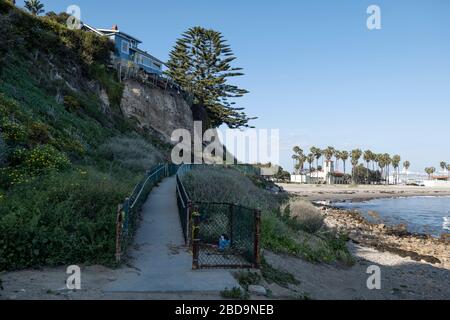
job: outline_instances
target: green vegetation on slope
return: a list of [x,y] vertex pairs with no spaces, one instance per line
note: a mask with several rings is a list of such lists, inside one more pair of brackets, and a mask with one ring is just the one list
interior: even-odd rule
[[[135,127],[133,123],[123,117],[119,108],[123,88],[106,66],[112,47],[107,40],[82,31],[73,31],[58,23],[55,16],[38,18],[17,9],[4,1],[0,1],[0,119],[0,271],[43,265],[90,263],[112,264],[114,260],[115,224],[117,206],[131,191],[133,187],[142,177],[144,171],[164,159],[167,146]],[[98,98],[101,88],[108,94],[109,106]]]
[[303,203],[299,204],[296,199],[291,199],[285,194],[275,194],[258,187],[253,181],[259,181],[259,177],[244,175],[235,169],[218,166],[204,166],[195,169],[184,176],[183,181],[193,201],[205,201],[234,203],[245,206],[262,209],[262,247],[278,253],[285,253],[295,255],[313,262],[325,262],[342,261],[346,263],[352,263],[352,258],[346,247],[347,238],[333,233],[326,229],[323,225],[323,218],[320,212],[311,205]]

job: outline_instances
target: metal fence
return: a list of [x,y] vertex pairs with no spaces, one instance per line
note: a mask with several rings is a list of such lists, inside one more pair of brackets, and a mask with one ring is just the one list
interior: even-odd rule
[[118,212],[116,222],[116,261],[120,262],[125,251],[133,236],[136,229],[137,220],[142,207],[150,192],[161,180],[172,172],[174,172],[174,168],[164,163],[153,168],[146,173],[145,177],[141,182],[137,184],[130,196],[118,207]]
[[260,211],[235,204],[225,203],[200,202],[192,201],[182,181],[183,175],[199,166],[189,165],[184,165],[179,168],[176,178],[177,182],[177,199],[181,223],[187,246],[192,247],[193,259],[193,269],[206,268],[259,268],[260,262],[259,250],[260,246]]

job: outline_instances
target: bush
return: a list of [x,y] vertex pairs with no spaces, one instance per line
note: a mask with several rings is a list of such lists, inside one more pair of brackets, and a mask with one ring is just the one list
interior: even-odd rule
[[28,137],[26,128],[21,124],[14,121],[12,121],[6,118],[4,118],[1,123],[1,132],[3,137],[8,143],[15,144],[23,144],[26,142]]
[[29,184],[15,187],[9,191],[1,201],[0,212],[0,270],[7,270],[46,265],[74,264],[85,263],[97,263],[110,265],[114,262],[115,239],[115,222],[117,206],[128,193],[134,183],[125,178],[102,174],[90,168],[81,168],[70,172],[60,173],[54,173],[35,180]]
[[232,203],[248,207],[261,209],[263,213],[277,212],[283,198],[255,186],[251,179],[238,171],[232,168],[210,165],[212,166],[203,166],[196,168],[182,177],[183,181],[192,199],[196,201],[213,202],[219,202]]
[[31,144],[46,144],[50,141],[49,130],[48,126],[42,123],[38,122],[31,124],[30,128],[29,129],[29,140]]
[[10,154],[10,162],[11,166],[0,169],[1,174],[0,185],[6,188],[15,185],[27,183],[35,177],[44,173],[48,173],[54,171],[58,171],[68,169],[70,165],[70,161],[65,154],[58,151],[51,146],[47,145],[40,145],[31,150],[26,149],[22,147],[17,148]]
[[302,200],[294,200],[289,203],[285,209],[285,218],[287,218],[287,223],[296,229],[303,230],[310,233],[316,233],[323,227],[324,223],[324,217],[320,211],[313,205],[309,202]]
[[142,172],[148,170],[159,163],[163,162],[164,158],[160,151],[150,144],[147,141],[140,137],[135,136],[133,137],[115,137],[110,139],[104,144],[99,147],[95,155],[97,159],[104,159],[118,163],[123,168],[132,170],[138,172]]
[[8,162],[10,152],[10,148],[9,147],[5,142],[1,135],[0,136],[0,167],[5,166]]

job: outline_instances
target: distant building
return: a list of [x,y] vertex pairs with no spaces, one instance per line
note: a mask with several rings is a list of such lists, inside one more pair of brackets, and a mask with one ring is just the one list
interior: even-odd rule
[[128,67],[132,64],[136,65],[140,69],[151,74],[162,74],[162,68],[164,63],[147,52],[139,48],[139,46],[142,42],[138,39],[124,32],[119,30],[118,26],[114,25],[111,29],[98,29],[83,23],[82,28],[88,31],[93,32],[100,36],[105,36],[110,38],[114,42],[116,51],[115,56],[116,60],[122,65]]
[[295,183],[314,184],[326,183],[327,184],[346,184],[345,176],[342,172],[335,171],[334,162],[330,160],[326,160],[322,169],[317,171],[308,172],[304,172],[301,174],[295,174],[291,175],[291,182]]

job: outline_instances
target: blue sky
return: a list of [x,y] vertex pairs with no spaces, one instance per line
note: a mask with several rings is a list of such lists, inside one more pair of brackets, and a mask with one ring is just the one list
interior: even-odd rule
[[[401,0],[389,1],[373,0],[255,1],[229,0],[225,1],[187,0],[117,1],[95,0],[43,0],[47,10],[64,11],[69,5],[76,4],[81,8],[82,20],[97,27],[108,27],[117,23],[121,30],[134,35],[144,42],[142,47],[164,61],[178,36],[189,27],[198,25],[215,29],[223,33],[237,56],[236,65],[244,68],[245,76],[233,81],[251,92],[238,102],[250,115],[260,117],[253,124],[258,128],[279,128],[281,132],[281,164],[288,169],[292,169],[291,150],[294,145],[299,145],[305,150],[314,145],[321,147],[331,145],[339,149],[367,148],[377,152],[399,153],[403,159],[412,161],[412,170],[422,171],[425,166],[438,166],[441,160],[450,161],[450,18],[450,0]],[[366,27],[367,7],[373,3],[381,7],[382,29],[370,31]]]

